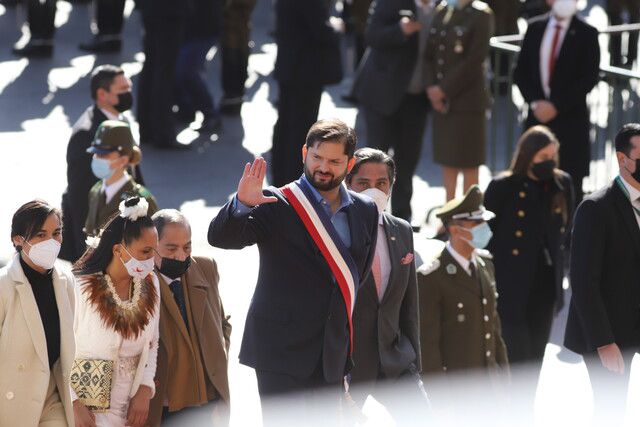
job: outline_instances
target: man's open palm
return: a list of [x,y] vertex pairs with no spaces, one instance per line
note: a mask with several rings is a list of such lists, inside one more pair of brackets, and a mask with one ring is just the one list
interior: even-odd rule
[[238,200],[243,204],[250,207],[254,207],[266,203],[272,203],[277,202],[277,198],[272,196],[268,197],[264,196],[262,189],[263,184],[267,169],[266,161],[261,157],[257,157],[252,164],[250,163],[246,163],[242,177],[239,182],[237,194]]

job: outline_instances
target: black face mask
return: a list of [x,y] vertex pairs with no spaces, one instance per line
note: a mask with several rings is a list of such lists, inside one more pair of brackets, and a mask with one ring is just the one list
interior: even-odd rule
[[[636,159],[635,162],[635,172],[631,173],[628,168],[627,170],[630,174],[632,178],[636,181],[640,183],[640,159]],[[627,157],[631,160],[634,160],[629,157]]]
[[126,92],[118,94],[118,103],[114,107],[117,111],[121,113],[130,110],[133,104],[133,97],[132,92],[128,91],[130,92]]
[[532,166],[531,171],[535,177],[542,181],[547,181],[552,179],[554,175],[554,170],[556,165],[554,160],[547,160],[542,162],[534,163]]
[[187,257],[184,261],[177,260],[163,257],[161,261],[161,267],[158,269],[161,273],[173,280],[177,279],[185,274],[191,263],[191,257]]

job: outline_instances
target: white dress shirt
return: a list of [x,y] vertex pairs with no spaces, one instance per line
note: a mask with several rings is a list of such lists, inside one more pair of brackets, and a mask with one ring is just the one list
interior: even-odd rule
[[635,209],[633,209],[634,214],[639,227],[640,229],[640,215],[637,210],[640,210],[640,191],[635,188],[628,183],[621,175],[620,180],[624,185],[627,190],[630,201],[632,205]]
[[469,276],[471,276],[471,271],[469,267],[472,261],[475,267],[477,272],[477,262],[476,258],[475,251],[472,253],[471,260],[468,260],[456,251],[448,241],[446,244],[446,248],[452,256],[456,262],[460,265]]
[[386,233],[383,223],[382,215],[379,215],[377,239],[376,244],[376,256],[379,256],[381,275],[381,280],[379,298],[381,301],[387,288],[391,270],[391,262]]
[[115,182],[109,185],[106,184],[106,181],[103,180],[102,190],[106,196],[106,203],[109,203],[120,189],[127,183],[130,178],[129,174],[125,171],[122,177]]
[[552,15],[549,20],[544,34],[540,48],[540,71],[542,87],[547,98],[550,96],[550,87],[549,64],[553,40],[556,29],[556,25],[560,25],[562,28],[560,32],[555,53],[557,59],[557,56],[561,49],[568,28],[572,18],[559,21]]
[[127,121],[122,114],[116,115],[113,114],[107,110],[100,108],[100,111],[106,116],[108,120],[112,120]]

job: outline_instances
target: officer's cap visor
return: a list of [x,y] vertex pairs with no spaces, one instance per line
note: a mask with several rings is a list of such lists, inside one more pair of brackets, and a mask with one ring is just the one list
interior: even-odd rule
[[87,153],[94,154],[108,154],[112,152],[119,151],[117,147],[110,146],[104,145],[91,145],[86,151]]
[[458,220],[484,221],[488,221],[496,217],[494,213],[483,208],[479,210],[471,212],[466,212],[453,215],[451,219]]

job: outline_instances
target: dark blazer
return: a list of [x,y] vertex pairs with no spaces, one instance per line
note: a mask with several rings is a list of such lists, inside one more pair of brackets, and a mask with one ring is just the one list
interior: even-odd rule
[[90,190],[98,180],[93,174],[91,170],[92,155],[86,152],[90,146],[99,125],[107,119],[106,115],[95,105],[86,109],[73,126],[72,134],[67,147],[67,188],[62,197],[62,209],[64,218],[63,231],[63,242],[59,258],[72,262],[80,258],[85,249],[86,235],[83,231],[88,211],[88,198]]
[[276,31],[275,38],[278,46],[278,50],[274,73],[276,80],[281,84],[296,86],[321,86],[340,82],[342,78],[342,69],[339,33],[335,32],[328,24],[329,16],[329,2],[325,0],[278,0],[276,4]]
[[386,240],[388,245],[391,264],[389,283],[380,302],[373,278],[370,274],[359,291],[354,311],[354,367],[351,373],[353,381],[375,381],[381,372],[387,378],[395,378],[407,371],[412,363],[419,371],[420,363],[420,353],[416,269],[413,259],[405,263],[400,262],[409,254],[414,255],[412,227],[406,221],[384,212],[382,217]]
[[627,196],[615,182],[589,196],[579,205],[575,217],[572,238],[570,274],[572,293],[565,335],[565,346],[572,351],[583,354],[595,351],[598,347],[615,342],[622,349],[636,349],[640,343],[640,231],[631,205]]
[[[590,127],[589,114],[586,102],[586,96],[599,80],[599,70],[600,54],[597,29],[589,25],[580,17],[574,16],[568,28],[556,62],[548,100],[553,103],[558,112],[557,117],[546,124],[560,140],[560,168],[566,171],[575,178],[583,177],[589,175],[590,147]],[[527,103],[546,99],[542,84],[540,72],[540,49],[543,37],[550,15],[545,14],[530,21],[514,73],[514,80]],[[527,128],[539,123],[530,111],[526,124]]]
[[[270,187],[263,192],[268,196],[275,196],[279,202],[257,206],[248,215],[233,217],[234,201],[227,203],[211,223],[208,234],[208,241],[213,246],[225,249],[240,249],[257,243],[260,256],[259,276],[246,320],[240,355],[240,362],[259,370],[286,374],[300,378],[309,378],[319,364],[321,355],[325,380],[330,383],[339,381],[345,373],[349,348],[348,324],[343,298],[328,265],[298,216],[279,189]],[[349,191],[353,201],[347,208],[351,237],[350,252],[356,264],[362,283],[369,272],[375,249],[378,215],[377,209],[370,199]]]
[[416,13],[415,0],[378,0],[373,3],[370,16],[365,33],[365,40],[368,47],[357,73],[354,85],[354,93],[361,104],[382,114],[390,115],[398,109],[413,75],[418,54],[418,32],[407,38],[402,31],[399,22],[401,18],[400,11],[407,10]]
[[497,287],[500,297],[498,310],[503,321],[517,322],[525,320],[527,304],[531,288],[534,284],[535,273],[540,255],[545,246],[548,250],[555,274],[556,312],[563,307],[563,289],[565,244],[571,228],[571,220],[573,215],[574,197],[571,176],[561,171],[556,179],[549,182],[550,199],[560,192],[566,201],[566,210],[544,206],[536,188],[536,183],[526,177],[517,175],[499,176],[491,181],[485,193],[484,206],[497,215],[489,222],[494,236],[487,247],[494,257]]

